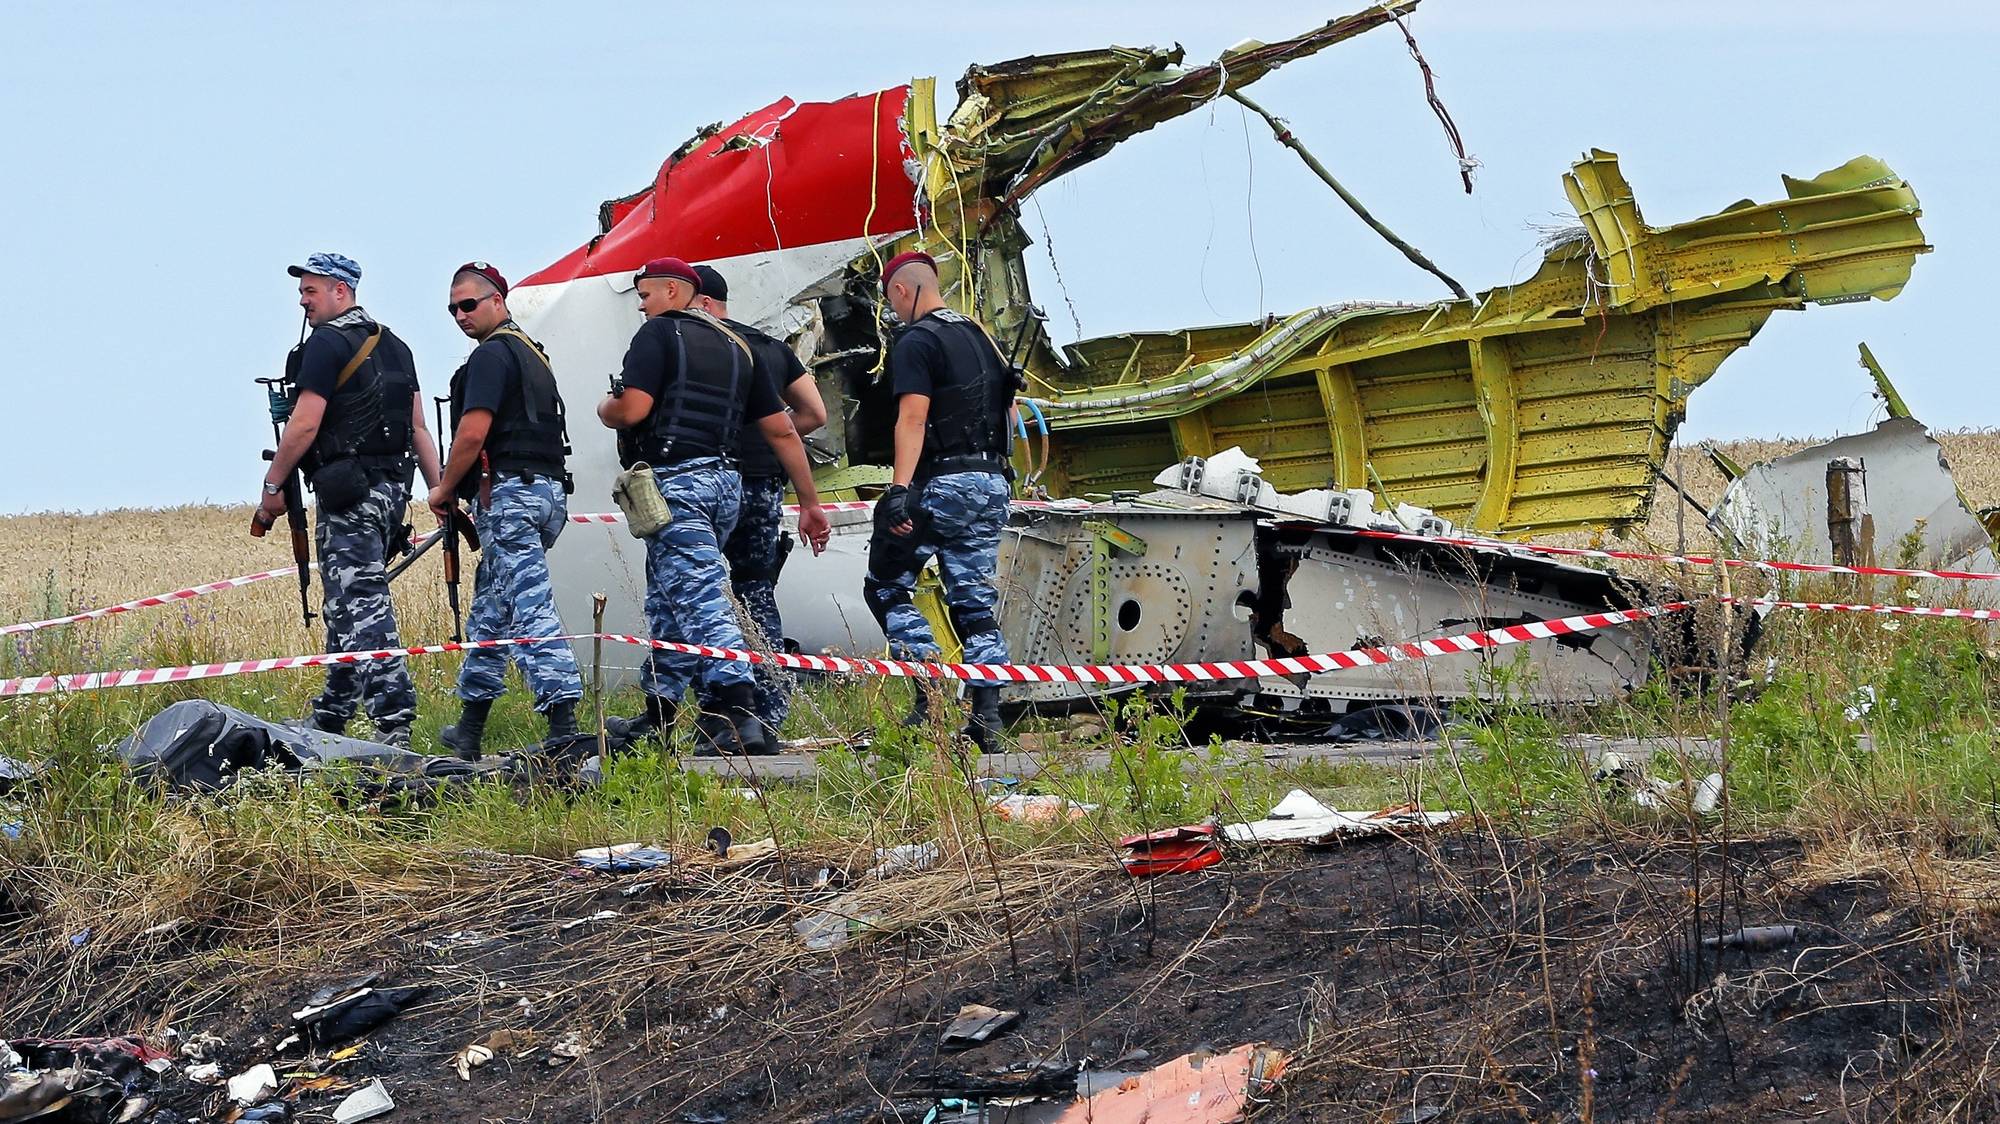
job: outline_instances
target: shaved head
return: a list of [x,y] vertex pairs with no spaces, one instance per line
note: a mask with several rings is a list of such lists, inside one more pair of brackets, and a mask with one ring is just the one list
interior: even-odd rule
[[909,323],[935,308],[943,305],[938,274],[934,267],[922,261],[912,261],[898,268],[888,282],[886,296],[892,310],[900,321]]

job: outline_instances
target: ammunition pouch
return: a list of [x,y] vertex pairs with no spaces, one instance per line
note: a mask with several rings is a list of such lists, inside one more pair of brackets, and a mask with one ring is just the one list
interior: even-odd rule
[[374,475],[366,464],[358,457],[344,457],[322,465],[307,479],[321,508],[330,513],[341,513],[352,509],[366,498],[374,483]]
[[671,513],[649,463],[639,461],[614,479],[612,499],[625,517],[628,531],[634,538],[645,539],[671,524]]

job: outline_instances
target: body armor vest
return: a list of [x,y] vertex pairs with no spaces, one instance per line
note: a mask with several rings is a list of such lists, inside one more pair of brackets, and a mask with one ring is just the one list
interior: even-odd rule
[[[503,347],[513,359],[513,368],[504,388],[483,448],[493,472],[520,471],[563,479],[570,446],[566,428],[566,413],[552,370],[542,349],[509,321],[490,334],[480,345]],[[455,433],[464,412],[464,382],[470,359],[452,376],[450,418]]]
[[[739,471],[744,477],[779,476],[785,472],[756,421],[746,419],[742,424],[737,449]],[[739,334],[759,356],[765,358],[778,393],[782,395],[788,383],[777,381],[783,379],[789,365],[782,362],[791,353],[786,344],[772,336],[733,320],[724,322]]]
[[993,342],[975,321],[951,309],[938,309],[918,319],[908,330],[926,333],[938,344],[945,357],[945,371],[935,373],[923,451],[915,474],[921,478],[963,471],[991,471],[1012,477],[1007,414],[1019,385],[1016,375],[1005,366]]
[[717,321],[698,313],[676,311],[655,318],[667,321],[677,377],[660,391],[649,419],[619,443],[621,463],[627,468],[642,460],[657,466],[695,458],[733,455],[740,427],[753,363],[746,349]]

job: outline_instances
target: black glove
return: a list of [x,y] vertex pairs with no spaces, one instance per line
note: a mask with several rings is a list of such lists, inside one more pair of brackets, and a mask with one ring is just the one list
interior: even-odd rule
[[877,501],[874,514],[874,524],[877,530],[893,532],[895,528],[911,522],[911,493],[906,485],[892,484]]

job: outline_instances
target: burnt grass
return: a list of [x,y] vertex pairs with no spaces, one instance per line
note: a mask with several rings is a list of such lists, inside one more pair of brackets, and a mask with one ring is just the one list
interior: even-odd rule
[[[119,1034],[169,1013],[182,1033],[221,1033],[225,1073],[268,1059],[290,1012],[314,986],[368,970],[387,970],[385,983],[433,985],[429,999],[367,1036],[360,1053],[334,1069],[346,1082],[381,1076],[400,1106],[391,1121],[922,1121],[938,1096],[977,1088],[999,1070],[1058,1064],[1145,1068],[1197,1048],[1268,1042],[1295,1052],[1257,1121],[2000,1119],[2000,1083],[1986,1080],[1999,1012],[1991,931],[1872,877],[1825,883],[1801,877],[1801,847],[1782,838],[1702,847],[1662,840],[1519,840],[1463,829],[1425,839],[1368,841],[1335,848],[1238,850],[1211,870],[1133,883],[1111,861],[1059,900],[1015,904],[1012,950],[997,921],[889,933],[824,954],[788,950],[765,970],[703,975],[711,965],[620,950],[677,927],[788,933],[794,907],[757,897],[733,926],[723,892],[648,875],[547,878],[547,908],[478,945],[439,940],[459,925],[435,916],[387,928],[374,954],[284,974],[237,972],[213,957],[190,959],[182,969],[238,981],[198,1019],[152,1003],[163,989],[142,987],[109,1026],[78,1027],[74,1012],[18,1008],[31,980],[0,979],[0,1006],[16,1034],[57,1029]],[[939,1030],[968,1001],[1021,1011],[1021,1019],[991,1041],[957,1054],[939,1050]],[[462,1082],[448,1063],[455,1050],[497,1029],[533,1028],[542,1048],[495,1061]],[[1800,927],[1784,947],[1753,951],[1705,949],[1698,936],[1769,923]],[[190,1114],[217,1107],[217,1094],[175,1078],[166,1102]],[[580,1060],[551,1064],[550,1044],[584,1026],[592,1046]],[[621,908],[617,924],[562,930],[548,920]],[[299,1108],[325,1110],[337,1094],[307,1094]],[[742,877],[776,882],[776,864]]]

